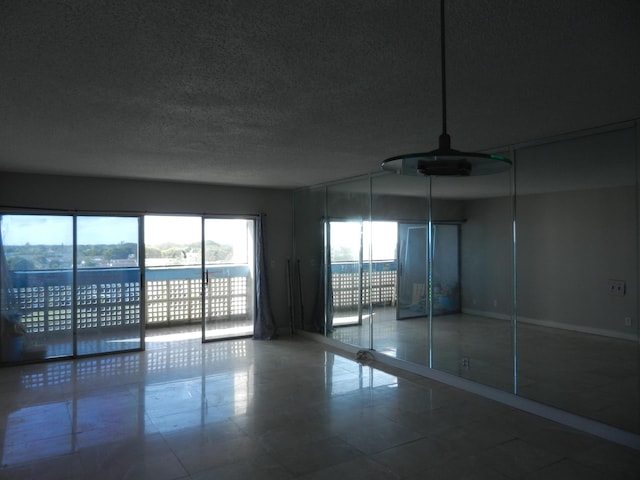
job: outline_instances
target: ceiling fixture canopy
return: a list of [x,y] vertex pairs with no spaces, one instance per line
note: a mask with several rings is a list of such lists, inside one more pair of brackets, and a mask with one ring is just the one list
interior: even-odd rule
[[474,176],[498,173],[509,169],[512,164],[510,160],[500,155],[458,151],[451,148],[451,139],[447,131],[446,88],[445,35],[445,27],[444,0],[440,2],[441,51],[442,120],[442,132],[439,137],[438,148],[428,152],[399,155],[384,160],[381,165],[383,169],[399,174],[408,175],[443,176]]

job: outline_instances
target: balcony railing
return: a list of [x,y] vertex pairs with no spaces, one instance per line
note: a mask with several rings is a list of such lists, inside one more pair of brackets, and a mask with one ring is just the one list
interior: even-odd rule
[[357,306],[360,301],[364,304],[369,304],[369,294],[374,305],[391,305],[396,303],[396,276],[397,263],[393,261],[377,261],[371,263],[371,288],[369,288],[369,263],[361,265],[357,262],[332,262],[331,267],[331,274],[333,293],[333,305],[335,310],[352,309]]
[[[133,268],[79,269],[76,274],[76,288],[75,309],[78,329],[84,331],[92,329],[114,329],[139,324],[141,320],[141,296],[139,269]],[[68,270],[51,270],[47,271],[11,271],[11,294],[22,324],[30,334],[49,334],[72,331],[74,310],[73,273]],[[166,326],[199,322],[202,317],[202,281],[200,268],[148,268],[145,272],[146,290],[146,326]],[[396,299],[396,262],[373,262],[371,290],[368,286],[368,264],[361,271],[356,262],[333,263],[332,276],[335,308],[352,308],[361,301],[368,303],[370,294],[375,304],[393,304]],[[248,266],[209,266],[205,294],[205,309],[207,318],[216,321],[244,319],[249,315],[253,301],[252,280]],[[358,279],[362,272],[362,286]]]
[[[202,315],[202,301],[201,290],[202,280],[201,268],[154,268],[146,270],[146,326],[167,326],[182,323],[198,323]],[[253,292],[249,267],[245,265],[207,267],[207,278],[205,294],[205,308],[208,318],[216,320],[233,320],[245,318],[250,314]]]
[[[140,323],[140,277],[138,268],[78,270],[76,276],[76,308],[77,328],[81,330],[125,327]],[[30,334],[51,334],[57,332],[67,332],[73,330],[73,273],[67,270],[45,271],[16,271],[11,273],[11,284],[10,294],[22,324]],[[154,268],[146,270],[146,326],[163,326],[199,322],[202,316],[201,272],[199,268]],[[215,320],[234,320],[248,317],[252,298],[250,272],[248,266],[209,266],[205,295],[207,318]]]

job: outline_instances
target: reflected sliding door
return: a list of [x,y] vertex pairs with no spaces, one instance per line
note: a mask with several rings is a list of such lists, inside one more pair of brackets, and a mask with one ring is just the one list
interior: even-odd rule
[[445,315],[459,313],[461,309],[460,302],[460,284],[459,233],[460,227],[456,224],[433,224],[433,291],[432,295],[433,303],[432,315]]
[[203,247],[204,319],[202,332],[204,341],[247,336],[252,336],[255,314],[255,223],[254,219],[232,218],[205,218],[203,225]]
[[429,309],[429,298],[433,299],[433,315],[442,315],[460,312],[460,275],[459,252],[459,226],[455,224],[432,224],[433,258],[433,291],[430,297],[428,293],[428,245],[427,225],[400,223],[398,229],[399,261],[398,302],[397,319],[404,319],[427,316]]
[[426,316],[428,312],[427,294],[428,290],[428,246],[427,225],[421,224],[398,223],[398,293],[397,320]]
[[359,220],[351,221],[331,221],[329,226],[330,274],[332,285],[332,295],[330,300],[333,304],[333,326],[358,325],[362,323],[363,281],[363,222]]

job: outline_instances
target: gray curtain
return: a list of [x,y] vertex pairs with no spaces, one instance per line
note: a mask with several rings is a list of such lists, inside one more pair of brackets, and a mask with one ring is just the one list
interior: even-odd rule
[[261,214],[257,221],[256,228],[256,253],[257,257],[256,266],[256,314],[254,324],[254,333],[253,338],[258,340],[271,339],[276,337],[277,331],[273,317],[270,302],[268,283],[265,254],[266,249],[265,240],[265,215]]

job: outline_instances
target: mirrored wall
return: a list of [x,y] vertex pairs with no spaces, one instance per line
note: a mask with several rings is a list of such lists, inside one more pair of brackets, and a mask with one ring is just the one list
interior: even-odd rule
[[298,328],[322,334],[334,340],[460,377],[628,431],[640,433],[640,356],[638,320],[638,127],[632,123],[512,148],[500,153],[515,161],[509,172],[479,177],[415,177],[378,173],[295,192],[295,265],[299,270],[295,309]]

